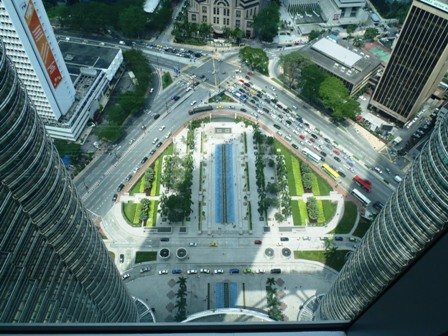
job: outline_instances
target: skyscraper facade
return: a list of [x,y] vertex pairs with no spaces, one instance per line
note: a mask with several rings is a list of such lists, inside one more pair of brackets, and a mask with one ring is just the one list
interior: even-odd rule
[[335,282],[327,294],[323,298],[315,316],[320,319],[337,320],[351,320],[364,310],[415,258],[448,228],[448,112],[446,108],[439,115],[436,126],[429,140],[410,170],[377,217],[363,239],[361,246],[353,254],[344,266]]
[[[29,96],[33,103],[37,112],[43,121],[50,135],[59,138],[75,140],[78,135],[77,129],[82,129],[87,120],[81,116],[70,116],[70,111],[76,98],[76,91],[61,53],[55,36],[41,0],[0,1],[0,37],[4,43],[7,54],[14,64],[21,81],[26,88]],[[81,128],[76,124],[80,122],[84,123]]]
[[414,0],[411,7],[393,52],[370,102],[372,107],[403,123],[416,114],[423,104],[435,90],[448,69],[448,0]]
[[123,285],[119,274],[98,233],[81,202],[71,180],[63,166],[56,150],[46,133],[43,124],[32,106],[12,63],[6,55],[4,46],[0,43],[0,323],[28,322],[137,322],[137,307]]

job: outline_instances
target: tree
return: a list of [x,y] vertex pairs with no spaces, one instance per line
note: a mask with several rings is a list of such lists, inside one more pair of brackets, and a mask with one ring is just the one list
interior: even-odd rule
[[308,215],[311,221],[315,222],[318,218],[318,214],[317,203],[316,199],[313,197],[311,197],[307,199],[307,209]]
[[275,212],[274,219],[278,222],[283,222],[285,219],[283,215],[281,213],[277,212],[276,214]]
[[237,27],[231,32],[231,36],[235,41],[238,45],[241,41],[241,40],[244,36],[244,32],[238,27]]
[[353,41],[353,45],[356,47],[362,47],[364,43],[363,44],[363,39],[359,37],[356,37]]
[[245,47],[240,50],[239,54],[242,61],[249,66],[252,70],[256,70],[265,75],[268,75],[268,66],[269,60],[267,55],[265,51],[260,48]]
[[354,31],[355,33],[355,31],[357,27],[357,25],[353,24],[349,25],[348,25],[346,29],[346,31],[348,34],[352,34]]
[[379,35],[379,31],[375,28],[367,28],[365,31],[364,35],[364,39],[368,41],[372,41],[376,38],[375,37]]
[[301,72],[302,76],[301,85],[303,95],[310,100],[315,102],[319,100],[319,89],[321,84],[328,76],[320,67],[314,64],[311,64],[304,67]]
[[287,81],[290,88],[291,88],[295,85],[300,82],[301,74],[302,70],[305,66],[310,64],[309,59],[299,52],[294,52],[284,55],[280,55],[280,63],[283,69],[283,75]]
[[309,41],[311,41],[317,38],[322,35],[325,31],[323,30],[319,31],[313,30],[311,30],[308,36]]
[[271,1],[268,6],[263,9],[255,16],[253,24],[255,34],[263,41],[272,42],[274,37],[277,36],[280,19],[280,13],[279,11],[280,7],[278,3],[274,1]]
[[145,13],[140,7],[134,6],[130,6],[125,9],[120,13],[119,18],[119,25],[120,29],[125,35],[133,37],[140,37],[140,33],[144,30],[147,20]]
[[325,106],[333,111],[332,117],[335,119],[340,119],[347,118],[354,119],[360,111],[359,103],[349,96],[349,92],[341,80],[333,76],[328,76],[322,83],[319,90],[319,94],[321,99]]

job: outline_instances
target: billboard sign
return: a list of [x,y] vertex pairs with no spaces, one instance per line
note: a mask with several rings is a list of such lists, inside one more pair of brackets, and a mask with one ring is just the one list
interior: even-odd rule
[[29,30],[32,36],[43,63],[46,69],[48,75],[54,88],[58,86],[62,79],[62,76],[56,62],[53,54],[51,50],[46,36],[36,11],[34,5],[31,0],[29,0],[28,3],[25,14],[25,20],[27,24]]

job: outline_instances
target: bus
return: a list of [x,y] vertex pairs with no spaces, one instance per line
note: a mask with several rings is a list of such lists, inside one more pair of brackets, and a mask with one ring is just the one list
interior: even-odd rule
[[372,202],[358,190],[357,189],[353,189],[351,193],[366,207]]
[[312,151],[307,148],[303,148],[302,150],[303,154],[315,162],[318,163],[321,161],[321,157]]
[[205,106],[199,107],[197,107],[189,110],[188,113],[191,115],[197,113],[208,111],[214,110],[213,109],[213,107],[209,105]]
[[336,180],[339,180],[340,178],[340,177],[339,173],[332,168],[327,164],[326,163],[322,165],[322,169],[331,177]]
[[365,191],[370,192],[372,189],[372,184],[369,180],[361,178],[360,176],[356,175],[353,177],[353,181],[365,190]]

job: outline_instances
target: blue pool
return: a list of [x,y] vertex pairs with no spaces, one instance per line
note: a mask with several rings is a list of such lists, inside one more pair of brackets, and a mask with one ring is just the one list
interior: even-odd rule
[[233,146],[230,144],[220,144],[215,146],[214,154],[215,160],[214,159],[215,168],[214,166],[215,180],[215,222],[220,223],[235,223],[235,182],[233,165],[234,167],[234,157]]

